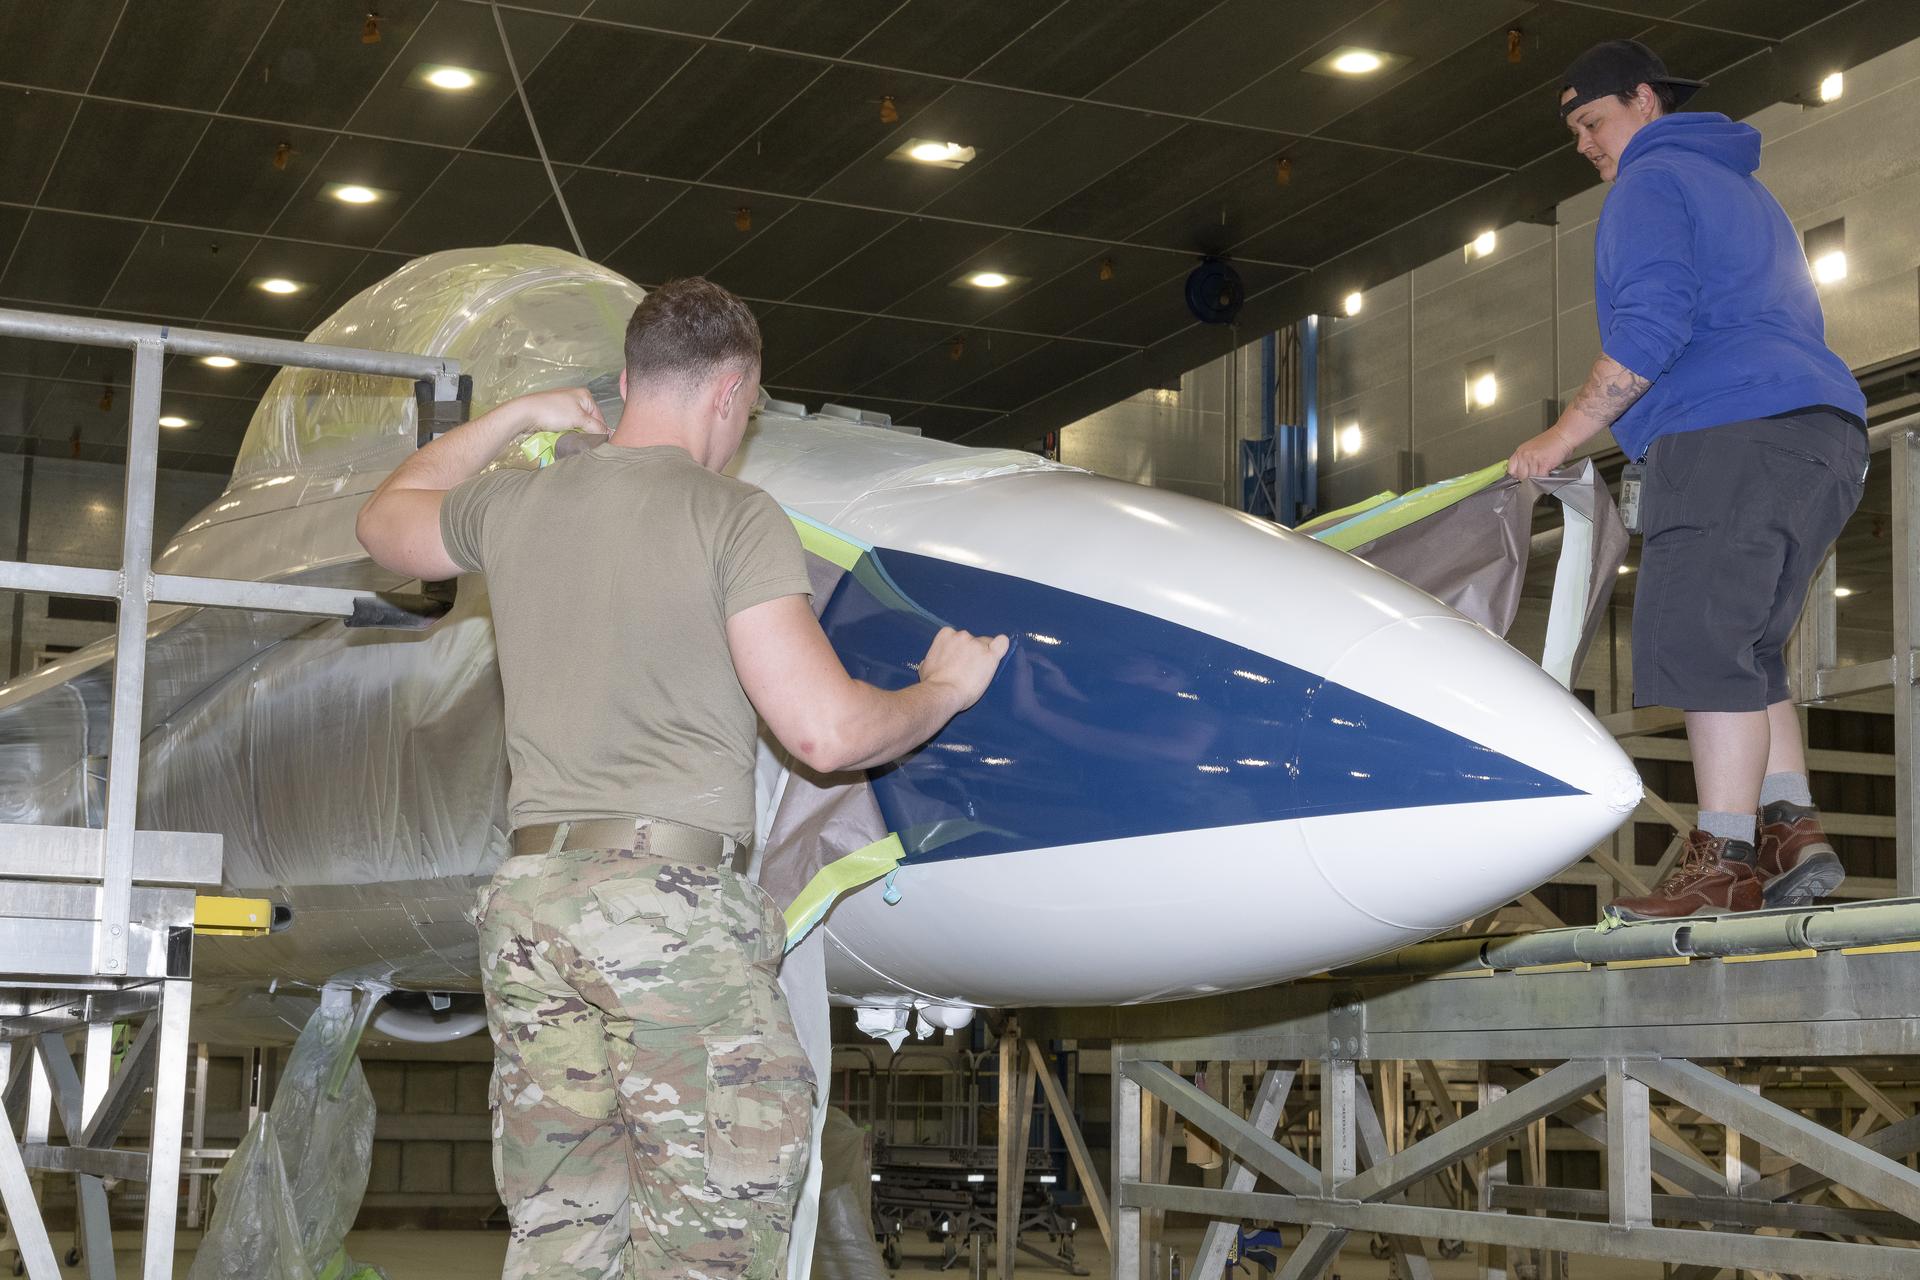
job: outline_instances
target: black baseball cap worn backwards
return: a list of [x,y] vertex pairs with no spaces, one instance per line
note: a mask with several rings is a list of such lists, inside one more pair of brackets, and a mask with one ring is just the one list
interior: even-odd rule
[[1671,92],[1677,108],[1706,82],[1670,75],[1661,59],[1645,45],[1630,39],[1618,39],[1597,44],[1575,59],[1564,74],[1561,92],[1572,89],[1575,94],[1558,108],[1562,119],[1581,106],[1600,98],[1619,94],[1632,95],[1639,84],[1666,85]]

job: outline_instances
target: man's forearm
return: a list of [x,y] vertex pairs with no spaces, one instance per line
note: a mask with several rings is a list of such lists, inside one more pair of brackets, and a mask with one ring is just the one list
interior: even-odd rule
[[402,489],[423,490],[449,490],[483,470],[515,436],[527,428],[526,415],[516,402],[509,401],[469,422],[453,428],[413,453],[389,475],[376,492]]
[[1651,380],[1641,377],[1602,353],[1596,360],[1584,385],[1574,400],[1562,413],[1554,428],[1572,448],[1576,448],[1614,423],[1652,386]]
[[859,702],[838,735],[840,761],[832,771],[866,769],[893,761],[928,741],[960,711],[962,699],[951,689],[940,684],[919,683],[891,692],[861,684]]

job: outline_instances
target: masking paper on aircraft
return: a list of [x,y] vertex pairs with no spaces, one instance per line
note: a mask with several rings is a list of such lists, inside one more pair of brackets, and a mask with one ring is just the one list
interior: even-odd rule
[[[1305,530],[1319,539],[1343,530],[1352,544],[1343,548],[1427,592],[1499,635],[1506,636],[1516,616],[1530,556],[1534,506],[1549,495],[1593,523],[1589,588],[1583,614],[1582,640],[1573,666],[1576,670],[1604,615],[1630,542],[1607,487],[1590,461],[1568,473],[1523,480],[1484,472],[1465,477],[1449,495],[1453,500],[1422,511],[1419,518],[1406,524],[1383,518],[1394,504],[1368,504],[1368,510],[1341,522],[1320,521]],[[1369,521],[1382,520],[1377,533]]]

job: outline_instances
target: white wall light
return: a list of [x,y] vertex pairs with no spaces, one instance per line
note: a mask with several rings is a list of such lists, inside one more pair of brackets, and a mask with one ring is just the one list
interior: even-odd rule
[[1837,219],[1807,230],[1803,235],[1803,244],[1814,280],[1821,286],[1835,285],[1847,278],[1848,268],[1844,219]]
[[1488,230],[1480,233],[1465,247],[1463,257],[1468,261],[1489,256],[1494,253],[1498,242],[1497,231]]
[[1364,301],[1362,293],[1358,291],[1352,291],[1345,296],[1343,304],[1345,314],[1350,317],[1358,315],[1363,310]]
[[1363,442],[1363,435],[1358,422],[1352,422],[1341,428],[1334,434],[1335,459],[1350,458],[1355,456],[1360,452]]
[[1819,101],[1824,104],[1836,101],[1844,95],[1844,76],[1842,72],[1836,71],[1823,78],[1818,87],[1817,93]]
[[1466,408],[1470,412],[1489,408],[1497,402],[1499,394],[1499,386],[1493,358],[1489,357],[1467,363],[1464,369],[1464,395]]

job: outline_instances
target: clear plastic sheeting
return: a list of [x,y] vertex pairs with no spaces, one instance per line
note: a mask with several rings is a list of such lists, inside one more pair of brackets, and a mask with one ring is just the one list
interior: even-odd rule
[[[501,696],[483,579],[465,580],[456,609],[428,633],[373,633],[320,623],[259,652],[200,650],[192,671],[175,673],[201,693],[147,733],[141,776],[141,824],[167,830],[222,832],[226,836],[224,876],[232,886],[380,885],[491,873],[505,852],[505,757]],[[375,888],[370,898],[392,901]]]
[[355,1055],[359,1035],[350,991],[331,988],[295,1042],[271,1109],[256,1121],[214,1184],[215,1212],[189,1273],[189,1280],[371,1280],[385,1273],[351,1261],[342,1243],[359,1211],[370,1167],[375,1118],[374,1099]]
[[[576,255],[543,246],[509,245],[442,252],[419,258],[357,295],[310,334],[313,343],[456,358],[474,383],[476,413],[522,393],[578,383],[580,370],[620,368],[625,324],[644,292],[625,278]],[[236,463],[235,482],[298,469],[308,483],[316,474],[392,463],[392,454],[413,446],[417,428],[413,388],[401,379],[287,368],[275,377],[252,419]]]
[[822,1173],[817,1234],[814,1245],[812,1275],[815,1280],[889,1280],[890,1275],[875,1240],[872,1215],[871,1135],[839,1108],[828,1108],[820,1146]]

